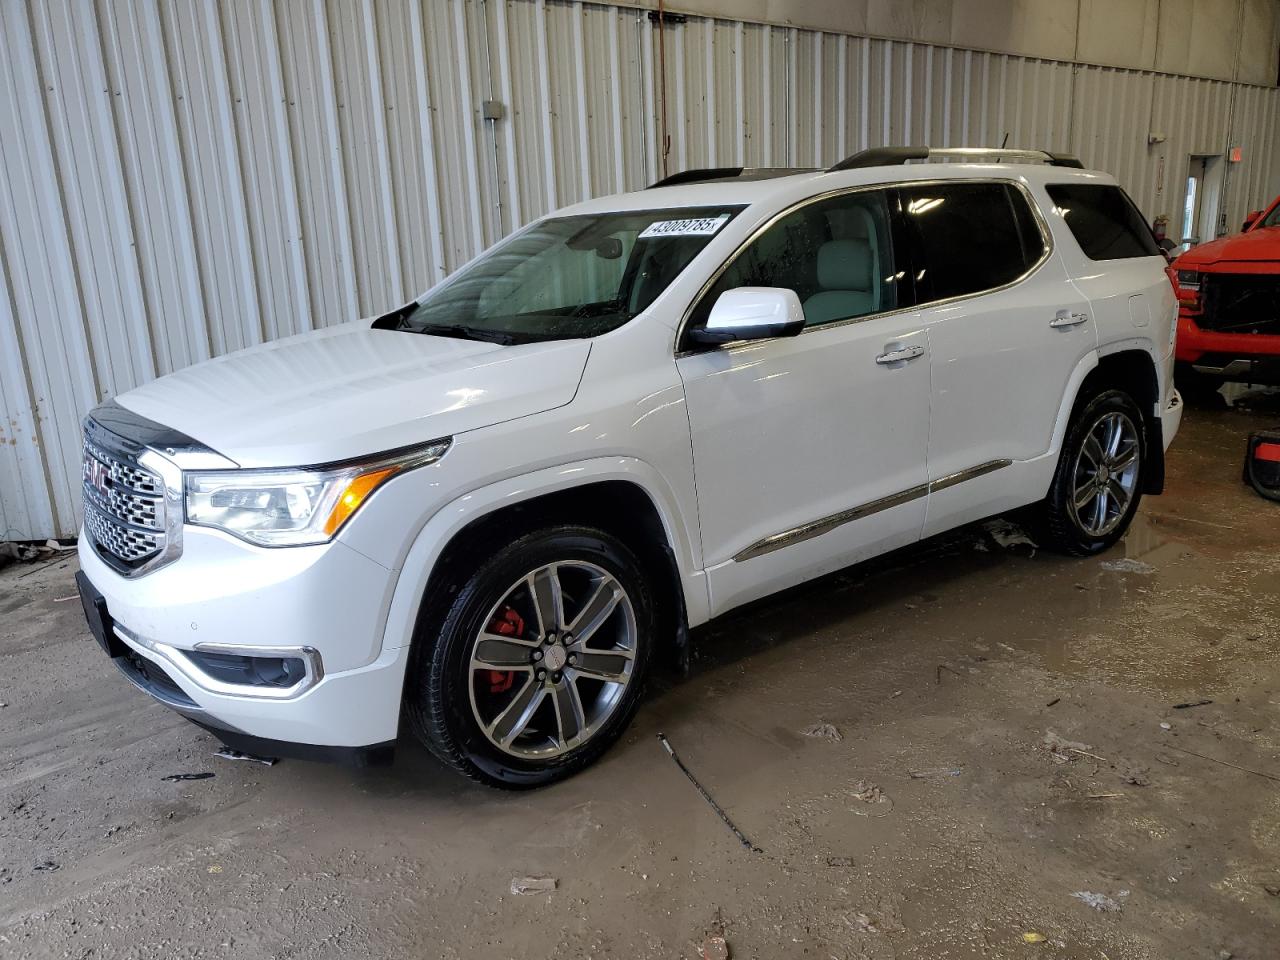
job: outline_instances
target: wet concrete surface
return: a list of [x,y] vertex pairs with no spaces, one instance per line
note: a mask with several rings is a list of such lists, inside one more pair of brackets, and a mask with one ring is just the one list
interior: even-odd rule
[[[1171,454],[1167,494],[1146,500],[1132,532],[1106,556],[1081,561],[994,542],[978,525],[759,604],[697,632],[691,677],[659,677],[629,734],[599,765],[567,783],[529,794],[496,793],[458,780],[411,746],[393,769],[361,772],[295,761],[268,768],[214,758],[214,739],[133,691],[86,639],[73,585],[74,561],[0,572],[0,957],[469,958],[694,957],[707,934],[722,930],[735,958],[1106,958],[1110,960],[1270,960],[1280,953],[1280,510],[1239,483],[1245,433],[1280,422],[1280,396],[1249,394],[1233,409],[1192,408]],[[656,732],[663,732],[761,853],[743,848],[662,751]],[[520,897],[509,890],[513,876],[556,877],[555,892]],[[206,771],[212,779],[165,783],[165,774]],[[825,722],[842,738],[805,736]],[[1102,894],[1101,911],[1074,894]]]

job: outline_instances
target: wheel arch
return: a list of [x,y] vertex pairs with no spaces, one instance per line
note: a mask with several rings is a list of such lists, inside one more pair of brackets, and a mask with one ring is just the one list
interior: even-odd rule
[[1094,364],[1082,373],[1065,418],[1061,418],[1060,431],[1054,439],[1059,450],[1067,426],[1078,409],[1101,390],[1111,388],[1122,390],[1132,396],[1142,411],[1147,442],[1146,459],[1142,475],[1142,492],[1156,495],[1163,491],[1165,475],[1165,458],[1162,421],[1160,414],[1160,388],[1157,367],[1148,344],[1138,341],[1114,344],[1104,352],[1100,351]]
[[662,635],[676,638],[670,653],[681,660],[686,654],[687,625],[707,619],[708,597],[694,546],[672,497],[641,462],[610,459],[548,470],[509,480],[460,496],[434,514],[411,547],[394,592],[383,646],[405,646],[445,608],[461,582],[459,576],[499,540],[509,540],[540,527],[562,523],[588,524],[608,531],[628,545],[655,581]]

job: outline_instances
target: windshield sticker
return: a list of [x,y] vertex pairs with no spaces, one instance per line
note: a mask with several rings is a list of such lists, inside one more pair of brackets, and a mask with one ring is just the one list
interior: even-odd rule
[[639,234],[639,239],[676,236],[712,236],[731,218],[728,213],[716,217],[696,218],[654,222]]

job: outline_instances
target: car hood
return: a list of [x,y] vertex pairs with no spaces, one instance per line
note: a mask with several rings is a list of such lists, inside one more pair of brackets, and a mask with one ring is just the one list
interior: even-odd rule
[[1212,265],[1224,262],[1248,263],[1263,261],[1280,261],[1280,227],[1267,227],[1240,234],[1225,237],[1194,247],[1177,258],[1177,264],[1183,268]]
[[271,342],[193,366],[116,397],[118,403],[136,413],[189,435],[245,467],[319,464],[369,455],[527,416],[568,404],[575,394],[591,347],[583,340],[554,341],[513,346],[370,328],[369,321],[360,321]]

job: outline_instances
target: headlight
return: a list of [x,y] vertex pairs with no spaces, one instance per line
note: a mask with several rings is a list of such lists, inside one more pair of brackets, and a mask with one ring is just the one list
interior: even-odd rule
[[377,459],[310,468],[190,472],[185,474],[185,510],[187,523],[220,529],[253,543],[268,546],[290,546],[329,542],[372,493],[388,480],[407,470],[437,462],[449,448],[452,440],[446,439]]
[[1177,275],[1178,283],[1182,288],[1190,290],[1198,290],[1200,286],[1200,275],[1198,271],[1192,270],[1178,270]]

